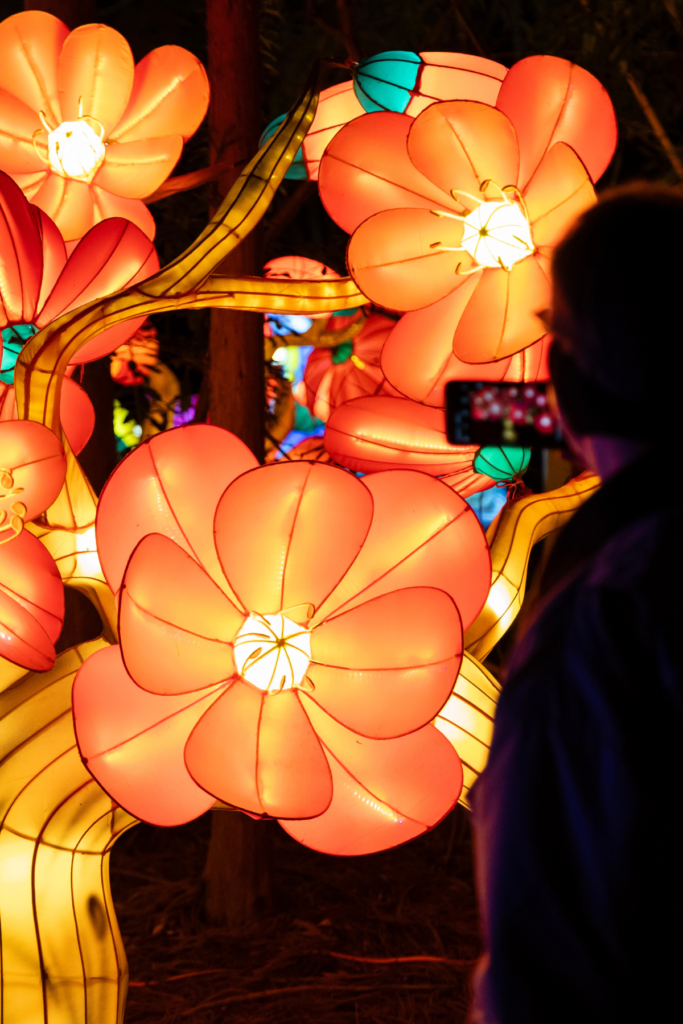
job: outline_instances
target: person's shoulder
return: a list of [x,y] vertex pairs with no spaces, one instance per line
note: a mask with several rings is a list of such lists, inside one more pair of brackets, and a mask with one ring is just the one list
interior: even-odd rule
[[607,588],[625,591],[631,589],[641,593],[648,581],[661,580],[662,584],[681,570],[681,541],[680,537],[681,507],[674,505],[652,512],[618,530],[596,553],[587,566],[581,582],[581,588]]

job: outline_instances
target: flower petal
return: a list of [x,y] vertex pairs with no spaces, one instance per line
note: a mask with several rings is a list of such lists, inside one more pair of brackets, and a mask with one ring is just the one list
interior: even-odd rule
[[65,40],[59,62],[58,79],[62,121],[74,121],[82,114],[99,121],[107,138],[117,124],[127,105],[134,79],[134,62],[132,53],[125,37],[115,30],[103,24],[87,24],[74,29]]
[[182,153],[183,139],[177,134],[153,139],[113,143],[108,146],[104,163],[94,179],[98,186],[115,195],[135,199],[141,199],[154,193],[171,173]]
[[229,600],[195,560],[171,540],[157,533],[144,538],[135,550],[127,567],[121,595],[119,623],[122,653],[127,670],[139,686],[154,693],[173,694],[195,691],[227,679],[235,673],[232,642],[245,617]]
[[85,764],[105,791],[128,812],[151,824],[166,826],[178,825],[198,817],[213,805],[215,798],[196,785],[185,768],[183,752],[188,735],[209,704],[221,694],[223,687],[214,688],[203,693],[171,697],[153,695],[137,687],[126,671],[118,647],[114,646],[94,653],[89,657],[76,675],[73,691],[73,708],[77,742]]
[[91,188],[88,184],[50,172],[43,183],[31,199],[34,204],[42,209],[55,223],[66,242],[78,240],[92,227],[94,214]]
[[69,33],[68,27],[56,17],[40,11],[25,11],[5,19],[0,24],[0,88],[16,96],[30,108],[36,111],[43,110],[49,120],[55,126],[61,121],[57,85],[57,73],[59,58],[63,45]]
[[440,590],[416,587],[386,594],[328,619],[311,633],[312,659],[308,674],[316,686],[311,699],[335,719],[351,730],[377,739],[398,736],[414,731],[430,721],[449,697],[459,669],[462,652],[462,629],[459,615],[451,598]]
[[54,645],[41,625],[32,614],[5,592],[0,583],[0,657],[31,671],[46,671],[54,665],[56,657]]
[[142,200],[132,199],[112,194],[94,183],[90,186],[94,212],[94,223],[110,218],[121,217],[136,225],[149,238],[153,240],[156,233],[156,224],[149,209]]
[[401,395],[420,403],[439,408],[445,408],[445,385],[451,380],[466,380],[508,382],[548,380],[546,342],[542,340],[507,358],[493,362],[465,363],[453,353],[453,339],[456,327],[476,285],[476,279],[470,278],[470,283],[436,303],[419,310],[407,313],[395,324],[382,349],[381,364],[387,380]]
[[42,282],[37,307],[38,316],[31,322],[37,323],[43,306],[63,270],[67,260],[66,248],[61,233],[49,216],[42,210],[36,208],[36,215],[42,240],[43,262]]
[[[515,129],[506,115],[494,107],[472,101],[458,100],[445,103],[434,104],[416,118],[408,135],[408,154],[415,167],[448,194],[455,188],[479,197],[481,183],[489,178],[500,186],[516,184],[519,166],[519,153]],[[465,200],[466,209],[471,209],[471,201]]]
[[366,113],[355,95],[353,79],[330,87],[321,91],[313,122],[302,143],[302,149],[309,180],[318,181],[320,160],[329,144],[345,124]]
[[[52,645],[60,634],[64,617],[64,590],[55,562],[37,538],[25,531],[19,535],[1,546],[0,593],[3,597],[4,624],[1,655],[28,667],[35,667],[15,658],[11,652],[18,639],[50,659],[49,667],[53,664],[55,655]],[[8,638],[7,629],[15,635]]]
[[91,437],[95,424],[95,414],[93,405],[89,397],[82,387],[70,377],[63,377],[60,401],[60,418],[61,424],[70,446],[74,454],[78,455]]
[[122,461],[104,487],[99,504],[97,518],[98,551],[106,579],[114,592],[118,592],[128,559],[139,542],[148,533],[159,533],[172,539],[184,550],[193,555],[222,589],[226,590],[226,582],[219,564],[213,540],[213,523],[216,506],[224,490],[236,477],[257,465],[255,457],[235,436],[218,427],[202,424],[183,427],[157,435],[139,446]]
[[289,818],[305,818],[322,813],[329,805],[332,794],[331,775],[325,756],[296,691],[292,690],[269,696],[239,678],[196,726],[186,746],[185,755],[188,769],[197,783],[223,801],[253,813]]
[[546,152],[556,142],[565,142],[576,152],[595,182],[601,175],[613,156],[617,139],[616,117],[609,95],[599,81],[586,70],[560,57],[537,55],[520,60],[512,67],[502,85],[496,106],[509,117],[518,134],[521,158],[518,185],[524,189]]
[[[158,269],[158,262],[152,242],[138,227],[121,218],[112,218],[91,228],[75,248],[40,314],[39,325],[43,326],[66,312],[93,300],[113,293],[127,287],[138,279],[142,267]],[[78,363],[99,356],[87,356],[90,343],[78,352]],[[92,343],[93,347],[101,341],[99,337]]]
[[508,70],[505,66],[488,59],[469,54],[438,52],[420,52],[422,64],[418,73],[415,94],[411,99],[405,112],[414,118],[424,109],[436,101],[444,101],[458,99],[479,101],[491,105],[495,104],[503,80]]
[[110,136],[111,141],[128,142],[180,134],[185,141],[193,135],[206,114],[209,100],[209,85],[207,75],[201,62],[187,50],[179,46],[167,45],[152,50],[135,67],[133,88],[125,111]]
[[475,291],[461,317],[453,337],[453,352],[463,362],[478,363],[485,361],[504,359],[540,340],[545,333],[545,328],[536,315],[537,311],[549,307],[551,299],[550,283],[535,254],[515,264],[510,271],[486,267]]
[[8,176],[2,175],[0,179],[0,251],[2,255],[2,286],[0,290],[0,327],[15,323],[32,323],[41,287],[42,257],[42,245],[40,228],[31,206],[26,201],[20,189]]
[[353,121],[340,131],[329,145],[320,164],[320,195],[327,212],[346,231],[351,233],[367,218],[380,211],[398,208],[417,208],[430,209],[436,206],[454,211],[459,209],[452,199],[418,171],[408,157],[407,138],[413,119],[403,114],[388,112],[379,112],[365,115]]
[[349,272],[365,295],[381,306],[392,309],[410,310],[431,304],[462,285],[468,278],[456,275],[456,269],[460,263],[467,270],[472,264],[471,256],[465,251],[445,251],[442,247],[460,248],[463,232],[462,222],[449,218],[438,218],[426,209],[395,209],[378,213],[361,224],[353,235],[348,248]]
[[42,127],[38,114],[20,100],[4,90],[0,90],[0,165],[7,174],[24,173],[45,170],[45,164],[38,155],[33,145],[33,134]]
[[283,828],[301,843],[319,851],[336,855],[360,855],[390,848],[423,833],[437,824],[455,805],[462,788],[462,770],[459,759],[450,743],[431,724],[407,736],[385,740],[362,739],[334,721],[308,699],[303,697],[308,714],[327,751],[333,779],[334,793],[329,809],[310,821],[281,822]]
[[471,466],[477,446],[452,446],[447,442],[443,412],[405,399],[388,396],[372,396],[347,402],[335,409],[327,423],[325,434],[325,446],[335,461],[356,472],[372,473],[388,469],[417,469],[434,477],[452,471],[464,464]]
[[579,215],[596,202],[595,192],[587,171],[574,151],[564,143],[557,143],[547,151],[533,175],[525,191],[525,199],[536,247],[547,247],[556,245]]
[[371,528],[361,553],[330,597],[318,611],[312,622],[314,627],[339,610],[351,608],[382,594],[406,587],[425,586],[443,590],[453,598],[466,629],[478,614],[488,594],[491,576],[489,548],[479,522],[467,502],[445,485],[426,474],[400,470],[369,475],[365,482],[373,497],[374,509]]
[[366,538],[372,515],[372,499],[363,483],[335,467],[313,463],[279,463],[262,467],[235,480],[226,491],[217,508],[215,522],[216,547],[225,575],[246,610],[268,614],[303,604],[320,605],[337,584],[356,557]]

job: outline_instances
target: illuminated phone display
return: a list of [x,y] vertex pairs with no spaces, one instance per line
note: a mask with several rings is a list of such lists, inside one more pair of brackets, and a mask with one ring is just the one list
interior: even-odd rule
[[548,402],[547,388],[551,385],[543,383],[495,384],[487,382],[451,381],[446,386],[446,431],[449,442],[456,445],[471,444],[490,446],[558,448],[563,447],[561,431]]

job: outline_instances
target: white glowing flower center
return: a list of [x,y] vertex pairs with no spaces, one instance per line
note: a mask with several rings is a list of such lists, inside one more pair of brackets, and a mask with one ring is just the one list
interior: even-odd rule
[[517,202],[502,201],[498,202],[484,202],[464,218],[464,230],[462,240],[462,248],[469,253],[478,265],[485,267],[502,267],[507,270],[534,251],[534,246],[529,223],[522,207]]
[[101,135],[84,118],[74,121],[63,122],[48,134],[48,158],[51,168],[59,175],[90,183],[105,159],[105,147]]
[[234,643],[234,654],[237,670],[244,680],[266,692],[277,693],[300,685],[304,680],[311,658],[310,631],[280,613],[269,615],[251,613],[237,634]]

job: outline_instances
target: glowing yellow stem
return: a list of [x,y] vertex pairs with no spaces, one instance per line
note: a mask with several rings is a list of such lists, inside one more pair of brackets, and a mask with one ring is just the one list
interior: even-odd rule
[[52,672],[26,674],[21,683],[0,695],[0,713],[3,723],[0,745],[0,899],[3,1024],[90,1024],[123,1021],[128,971],[109,889],[108,857],[115,839],[137,821],[115,805],[86,771],[76,748],[71,711],[71,688],[76,671],[88,656],[107,644],[98,639],[61,654]]
[[555,491],[531,495],[503,508],[487,533],[492,559],[492,585],[484,608],[465,636],[466,649],[482,662],[517,616],[523,600],[530,552],[534,544],[565,524],[579,506],[585,502],[600,485],[599,478],[591,473],[584,473]]

